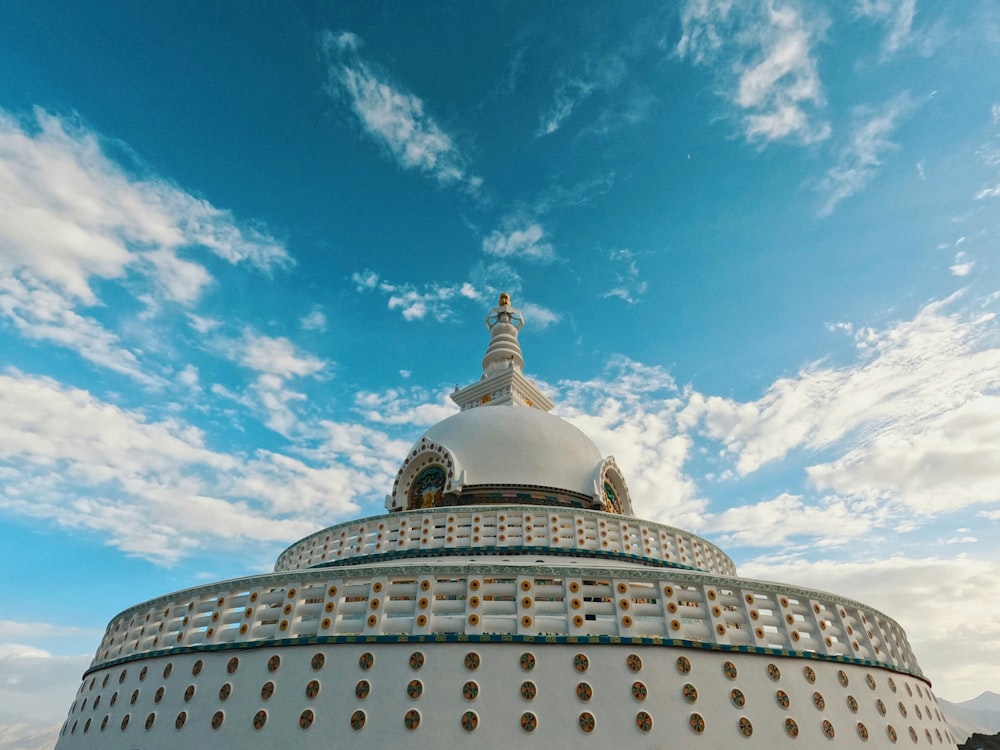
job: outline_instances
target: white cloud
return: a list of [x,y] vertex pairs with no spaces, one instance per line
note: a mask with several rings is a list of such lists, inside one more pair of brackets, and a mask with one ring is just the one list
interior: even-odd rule
[[817,188],[824,200],[819,212],[822,217],[831,214],[839,202],[864,190],[877,173],[885,153],[898,147],[890,138],[902,120],[916,108],[916,103],[908,93],[904,92],[877,108],[861,107],[854,109],[850,141],[840,149],[837,162],[819,183]]
[[740,574],[751,578],[780,581],[833,592],[860,601],[885,613],[903,626],[922,670],[934,681],[935,694],[953,701],[968,700],[984,690],[984,675],[994,674],[1000,667],[1000,562],[969,559],[963,556],[953,559],[895,557],[887,560],[867,555],[855,562],[820,561],[779,564],[764,558],[740,566]]
[[[431,284],[418,288],[411,284],[397,284],[381,278],[376,272],[368,270],[351,274],[358,292],[377,291],[387,298],[387,307],[391,310],[398,310],[406,321],[414,321],[431,318],[439,322],[450,319],[454,314],[454,302],[461,300],[481,301],[494,295],[494,284],[486,281],[487,277],[499,281],[514,279],[518,282],[509,286],[512,292],[519,288],[519,280],[514,272],[503,264],[493,264],[489,269],[477,268],[473,275],[478,277],[478,284],[469,281],[453,284]],[[502,286],[505,291],[509,288]]]
[[975,264],[974,261],[968,260],[967,252],[961,251],[956,254],[954,263],[949,269],[953,275],[961,277],[967,276],[971,271]]
[[949,313],[959,297],[927,305],[911,320],[896,323],[882,330],[861,327],[854,330],[858,362],[840,367],[811,365],[794,376],[778,379],[757,402],[743,402],[693,392],[678,420],[686,431],[701,425],[705,435],[722,443],[741,477],[798,449],[842,451],[837,458],[807,468],[808,478],[815,488],[858,500],[893,500],[909,507],[908,513],[933,513],[977,503],[1000,501],[1000,409],[1000,351],[995,314],[971,309]]
[[802,143],[813,143],[827,138],[830,133],[829,124],[817,120],[817,112],[825,103],[813,48],[825,29],[826,17],[817,13],[806,15],[799,2],[776,3],[764,0],[736,4],[731,0],[688,0],[681,10],[682,36],[676,48],[679,56],[699,65],[712,64],[721,56],[726,58],[726,64],[718,67],[728,76],[722,83],[725,94],[742,115],[743,131],[747,140],[766,143],[790,138]]
[[614,263],[624,266],[624,270],[616,271],[616,285],[602,295],[604,298],[616,297],[630,304],[637,302],[647,289],[647,282],[640,276],[635,253],[627,249],[620,249],[612,252],[610,258]]
[[212,280],[204,266],[180,254],[208,250],[232,263],[247,262],[265,271],[292,262],[281,244],[254,227],[239,226],[231,214],[187,193],[156,176],[135,177],[105,155],[97,134],[36,108],[33,122],[22,121],[0,110],[0,269],[0,314],[10,319],[23,336],[70,348],[88,360],[149,385],[160,384],[158,377],[143,372],[137,352],[80,308],[100,305],[92,285],[96,279],[127,284],[137,298],[155,307],[161,299],[187,306],[193,305]]
[[497,229],[484,239],[482,245],[483,252],[489,255],[504,258],[514,258],[545,263],[550,262],[556,258],[554,248],[545,238],[545,231],[539,223],[523,217],[508,217],[503,223],[502,229]]
[[230,354],[241,364],[262,374],[273,375],[283,379],[316,375],[327,365],[325,361],[311,354],[299,352],[293,343],[284,337],[269,337],[246,327],[243,333],[243,340],[231,344]]
[[243,405],[254,404],[265,413],[267,426],[285,437],[300,436],[304,428],[297,413],[296,404],[304,405],[306,401],[305,395],[288,387],[287,380],[304,377],[321,378],[330,363],[312,354],[301,352],[288,338],[267,336],[247,327],[241,339],[215,341],[216,345],[226,357],[259,374],[248,389],[255,399],[249,402],[244,398],[236,397]]
[[872,518],[838,498],[828,498],[818,505],[806,505],[801,496],[782,493],[778,497],[748,505],[731,507],[720,513],[706,516],[705,531],[720,535],[719,543],[727,549],[731,546],[750,546],[771,547],[784,545],[796,537],[822,538],[827,547],[861,535],[872,527]]
[[69,388],[49,379],[14,373],[0,376],[0,468],[4,473],[0,504],[9,513],[50,520],[66,529],[89,530],[107,539],[108,544],[133,555],[169,564],[205,545],[226,546],[246,539],[276,543],[299,537],[316,529],[316,518],[330,519],[357,511],[358,499],[377,497],[395,470],[386,468],[401,451],[384,433],[361,426],[336,427],[342,432],[353,430],[351,441],[337,448],[329,437],[335,423],[317,423],[316,429],[322,437],[315,461],[338,460],[321,468],[279,453],[260,451],[249,459],[208,449],[202,431],[177,419],[150,421],[141,411],[129,411],[100,400],[86,391]]
[[702,516],[706,503],[699,496],[694,482],[684,469],[693,447],[693,439],[678,429],[677,414],[683,403],[669,374],[661,367],[647,366],[623,357],[613,357],[603,375],[586,381],[561,381],[558,386],[562,396],[555,411],[586,433],[605,454],[613,454],[626,477],[637,514],[686,528],[696,529],[702,525]]
[[558,130],[563,122],[572,112],[575,107],[593,92],[595,86],[592,82],[579,79],[573,79],[562,84],[558,87],[554,95],[554,101],[551,108],[542,118],[536,136],[550,135]]
[[914,18],[916,14],[916,0],[857,0],[856,12],[859,16],[871,18],[887,27],[887,33],[882,45],[883,54],[887,56],[892,55],[908,44],[911,34]]
[[458,407],[451,401],[448,391],[441,391],[433,397],[427,390],[418,386],[404,388],[391,388],[381,392],[361,391],[355,395],[355,409],[365,421],[374,424],[403,425],[415,427],[428,427],[458,412]]
[[327,317],[319,307],[314,307],[312,311],[306,316],[301,319],[300,323],[304,329],[324,333],[327,327]]
[[403,168],[416,170],[434,178],[441,184],[461,184],[474,191],[482,185],[482,179],[468,173],[467,160],[449,135],[445,133],[425,110],[424,100],[388,82],[384,76],[380,77],[369,63],[358,55],[360,40],[350,32],[333,33],[328,31],[322,37],[322,47],[327,59],[329,79],[328,91],[334,97],[345,94],[366,133],[377,143]]
[[525,324],[529,325],[533,328],[539,330],[543,330],[557,323],[561,320],[561,316],[557,313],[542,306],[532,303],[525,303],[520,308],[524,315]]

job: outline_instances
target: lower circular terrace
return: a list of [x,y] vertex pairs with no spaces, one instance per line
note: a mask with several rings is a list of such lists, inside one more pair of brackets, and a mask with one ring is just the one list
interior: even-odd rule
[[777,655],[877,666],[923,679],[902,628],[889,617],[860,603],[821,592],[761,581],[723,577],[690,571],[621,566],[495,562],[485,565],[473,559],[465,563],[446,558],[425,564],[364,566],[256,576],[180,591],[125,610],[110,623],[89,671],[136,659],[189,652],[324,643],[389,642],[459,640],[481,642],[537,641],[551,643],[630,643]]
[[312,534],[286,549],[277,559],[274,572],[287,572],[306,568],[426,556],[486,554],[570,555],[583,558],[622,559],[653,566],[697,570],[735,577],[736,565],[720,548],[695,534],[666,525],[620,515],[574,508],[547,508],[534,506],[484,505],[465,508],[455,507],[399,512],[335,525]]

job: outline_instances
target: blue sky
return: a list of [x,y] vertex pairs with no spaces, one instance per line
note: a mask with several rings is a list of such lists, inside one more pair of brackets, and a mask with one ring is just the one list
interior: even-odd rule
[[44,743],[62,718],[107,620],[123,607],[177,588],[268,569],[284,546],[321,526],[379,511],[401,457],[426,427],[452,412],[448,392],[477,378],[487,337],[482,317],[504,290],[525,313],[525,366],[571,419],[622,465],[640,515],[694,530],[727,548],[744,575],[797,582],[857,598],[900,620],[939,696],[961,701],[998,686],[1000,662],[1000,272],[1000,11],[992,2],[691,0],[624,4],[438,3],[167,4],[15,2],[0,5],[0,537],[11,609],[0,621],[0,747]]

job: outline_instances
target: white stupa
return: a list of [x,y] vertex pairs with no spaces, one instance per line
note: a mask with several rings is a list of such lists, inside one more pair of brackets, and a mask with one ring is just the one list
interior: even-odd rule
[[524,320],[504,293],[487,319],[491,337],[480,380],[452,394],[461,411],[427,430],[404,458],[382,515],[331,526],[296,542],[278,557],[274,572],[182,590],[132,607],[112,619],[62,728],[58,749],[277,748],[625,748],[919,747],[957,744],[899,626],[883,613],[840,595],[737,577],[733,561],[718,547],[686,531],[636,518],[621,470],[578,429],[548,412],[553,404],[525,377],[518,333]]

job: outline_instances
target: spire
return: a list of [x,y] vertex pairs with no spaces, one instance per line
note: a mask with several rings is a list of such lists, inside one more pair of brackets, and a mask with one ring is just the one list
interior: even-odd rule
[[484,374],[489,375],[512,367],[523,372],[523,358],[518,338],[518,332],[524,323],[520,310],[511,307],[509,295],[505,292],[500,295],[497,306],[491,309],[485,321],[490,331],[491,339],[482,363]]
[[490,341],[482,362],[483,373],[480,381],[455,391],[451,396],[452,400],[464,410],[481,406],[506,404],[536,408],[546,412],[554,405],[536,386],[523,375],[524,360],[518,339],[518,332],[525,323],[520,310],[512,306],[509,294],[505,292],[500,294],[497,305],[490,310],[485,320],[490,332]]

